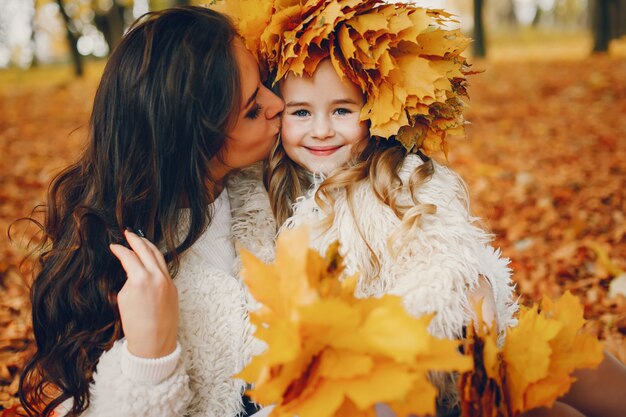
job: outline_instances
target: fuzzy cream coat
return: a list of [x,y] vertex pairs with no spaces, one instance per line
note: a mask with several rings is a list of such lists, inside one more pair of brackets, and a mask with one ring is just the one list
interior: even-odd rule
[[[178,339],[181,352],[170,371],[163,375],[165,379],[142,373],[145,377],[139,378],[138,373],[129,371],[129,364],[135,363],[136,359],[131,360],[122,340],[115,343],[114,347],[100,356],[91,390],[91,402],[89,407],[82,415],[86,417],[148,417],[153,416],[234,417],[242,413],[242,396],[245,386],[244,381],[233,378],[249,361],[253,355],[261,353],[264,345],[252,336],[252,328],[248,320],[251,299],[243,283],[237,278],[213,266],[216,262],[209,262],[209,254],[214,252],[215,239],[210,229],[182,256],[178,274],[174,281],[179,293],[180,321]],[[246,188],[238,189],[236,180],[233,185],[228,186],[231,207],[240,207],[243,203],[239,199],[247,194]],[[261,244],[271,246],[274,238]],[[164,366],[157,366],[158,371],[163,374]],[[262,253],[264,248],[255,248],[256,252]]]
[[[469,214],[466,187],[456,174],[444,166],[435,163],[433,177],[419,188],[418,201],[433,204],[437,207],[434,215],[424,215],[421,226],[404,236],[400,252],[392,256],[386,242],[401,222],[390,208],[376,198],[367,180],[357,185],[355,199],[358,203],[354,216],[347,203],[346,192],[335,194],[334,221],[330,229],[322,228],[320,220],[323,214],[314,201],[312,192],[296,202],[293,215],[281,229],[305,226],[311,230],[311,246],[323,253],[335,241],[340,241],[340,252],[345,258],[348,274],[360,272],[360,282],[357,290],[359,296],[375,296],[387,293],[401,296],[408,311],[416,316],[428,313],[436,313],[430,328],[432,333],[440,337],[461,337],[463,328],[475,315],[467,297],[470,289],[476,288],[481,274],[491,285],[495,301],[498,326],[501,330],[516,323],[514,315],[518,308],[507,258],[501,258],[500,252],[489,245],[493,237],[474,224],[478,220]],[[272,261],[275,247],[266,243],[272,241],[274,222],[269,220],[271,211],[265,190],[259,180],[260,174],[257,166],[238,174],[238,188],[246,190],[246,195],[238,200],[243,204],[234,210],[233,233],[239,242],[265,261]],[[407,183],[411,173],[423,163],[417,155],[409,155],[405,160],[399,173],[402,183]],[[411,201],[408,189],[404,189],[400,196],[408,205]],[[375,253],[380,265],[373,265],[369,246]]]
[[[295,203],[293,216],[282,225],[281,230],[301,226],[309,227],[311,238],[310,245],[322,253],[335,241],[339,241],[341,253],[345,259],[348,274],[361,273],[356,294],[363,297],[376,296],[388,293],[401,296],[408,312],[415,316],[436,312],[429,329],[437,337],[462,338],[464,326],[476,317],[469,300],[470,291],[479,285],[479,276],[485,277],[492,287],[496,318],[502,342],[505,328],[516,324],[515,313],[518,307],[507,259],[501,257],[500,251],[489,245],[493,237],[475,225],[477,219],[470,215],[466,187],[457,175],[442,165],[435,163],[433,177],[418,189],[418,202],[435,204],[436,212],[432,215],[423,215],[421,226],[404,235],[398,250],[393,257],[388,247],[388,239],[400,225],[400,221],[390,208],[376,197],[368,181],[364,180],[357,185],[354,200],[358,205],[353,212],[347,203],[346,192],[335,193],[334,220],[329,230],[321,225],[322,212],[313,199],[315,188]],[[266,243],[272,242],[275,226],[271,218],[268,197],[259,179],[261,174],[258,167],[241,172],[237,179],[238,187],[246,192],[239,201],[242,205],[233,210],[234,216],[233,233],[239,242],[266,262],[274,259],[274,246]],[[444,373],[432,373],[431,379],[441,393],[440,403],[444,409],[458,402],[455,375]],[[417,155],[410,155],[405,160],[398,175],[405,185],[412,174],[423,162]],[[407,187],[398,196],[405,205],[413,204]],[[378,266],[372,262],[372,250],[379,262]]]

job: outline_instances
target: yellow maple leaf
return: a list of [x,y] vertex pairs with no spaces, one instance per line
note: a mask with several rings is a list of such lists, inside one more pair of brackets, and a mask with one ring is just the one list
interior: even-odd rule
[[296,416],[301,417],[330,417],[335,416],[337,411],[341,406],[344,401],[344,392],[335,384],[333,384],[329,381],[322,381],[310,391],[310,395],[302,397],[288,405],[283,407],[276,407],[280,410],[278,415],[282,415],[290,417]]
[[550,407],[556,399],[562,396],[568,392],[571,385],[576,379],[566,374],[560,374],[557,376],[547,376],[537,383],[529,385],[525,390],[523,398],[524,403],[523,408],[525,410],[529,410],[543,406]]
[[[304,230],[286,231],[278,240],[276,261],[271,265],[264,265],[249,254],[242,256],[245,283],[250,283],[250,292],[258,301],[264,300],[271,304],[251,313],[251,321],[257,326],[255,336],[267,343],[268,349],[254,360],[237,376],[254,382],[254,389],[249,392],[250,398],[262,404],[275,404],[273,416],[340,417],[348,410],[358,410],[352,415],[372,416],[374,404],[388,402],[407,414],[435,410],[436,389],[426,380],[429,370],[467,370],[472,362],[458,353],[458,342],[439,340],[429,334],[427,328],[432,317],[413,318],[403,309],[401,298],[393,296],[359,299],[353,295],[357,276],[345,278],[343,265],[337,245],[331,245],[324,258],[308,248],[308,232]],[[280,294],[270,293],[268,286]],[[289,298],[281,302],[278,297]]]
[[414,415],[436,415],[436,407],[435,402],[430,399],[437,397],[437,390],[430,382],[427,377],[423,375],[419,375],[413,382],[412,386],[405,397],[399,401],[390,402],[389,406],[393,410],[397,417],[404,417]]
[[209,6],[214,10],[221,12],[232,17],[241,34],[257,34],[256,36],[243,36],[241,38],[248,49],[254,53],[257,58],[260,51],[260,37],[257,35],[262,33],[270,19],[272,12],[272,3],[253,0],[246,0],[232,1],[220,0]]
[[562,326],[559,322],[547,319],[538,313],[538,306],[528,309],[524,309],[520,315],[518,326],[511,329],[507,332],[503,355],[507,365],[507,374],[511,392],[512,406],[515,411],[525,410],[524,401],[524,394],[529,385],[547,376],[552,350],[549,343],[558,333]]
[[348,378],[365,375],[372,371],[374,366],[374,359],[370,356],[362,353],[354,352],[349,350],[335,349],[326,349],[322,354],[319,367],[320,376],[331,379]]
[[[540,309],[537,304],[530,308],[521,308],[518,325],[506,330],[506,339],[502,350],[498,348],[496,330],[483,324],[473,324],[468,327],[465,352],[475,358],[475,370],[462,374],[459,384],[462,399],[461,406],[465,417],[509,417],[538,407],[551,407],[556,399],[568,392],[575,379],[571,374],[575,369],[596,367],[603,358],[602,345],[596,338],[581,331],[585,322],[582,306],[577,298],[568,292],[556,301],[544,298]],[[482,322],[481,309],[478,305],[477,310],[478,323]]]
[[[363,409],[372,407],[377,403],[383,403],[399,401],[405,398],[413,385],[416,375],[412,373],[407,372],[405,367],[390,360],[377,360],[373,369],[367,376],[361,376],[345,381],[343,387],[347,396],[359,409]],[[434,396],[431,401],[434,405]]]
[[544,406],[549,407],[560,396],[566,393],[574,380],[570,375],[575,369],[596,367],[604,357],[601,343],[594,336],[581,332],[584,323],[583,310],[579,300],[567,291],[561,298],[555,301],[545,298],[542,302],[542,310],[538,311],[536,306],[521,313],[518,326],[507,332],[507,337],[503,352],[503,356],[506,363],[508,382],[510,386],[511,405],[514,413]]

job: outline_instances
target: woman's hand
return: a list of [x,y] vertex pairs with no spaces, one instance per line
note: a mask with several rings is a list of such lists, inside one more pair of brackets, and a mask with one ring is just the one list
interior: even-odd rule
[[118,294],[117,300],[123,328],[130,353],[137,356],[147,358],[156,358],[165,356],[175,351],[179,317],[178,294],[169,273],[163,256],[154,244],[127,230],[125,236],[132,250],[117,244],[111,244],[110,248],[112,252],[120,261],[127,274],[127,280]]

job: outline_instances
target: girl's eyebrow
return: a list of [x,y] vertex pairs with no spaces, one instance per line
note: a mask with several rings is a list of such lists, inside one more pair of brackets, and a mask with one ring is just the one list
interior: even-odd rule
[[[346,98],[342,99],[337,99],[332,101],[331,104],[335,105],[340,104],[349,104],[358,105],[362,104],[352,99]],[[302,101],[300,102],[294,101],[290,101],[285,104],[286,107],[301,107],[310,106],[310,103]]]
[[343,99],[338,99],[333,101],[332,104],[349,104],[358,105],[362,104],[354,100],[349,98],[345,98]]
[[311,105],[307,102],[300,102],[290,101],[285,104],[286,107],[299,107],[308,106]]

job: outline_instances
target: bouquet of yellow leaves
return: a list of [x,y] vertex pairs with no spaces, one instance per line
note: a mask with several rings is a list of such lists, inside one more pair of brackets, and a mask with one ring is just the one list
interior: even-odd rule
[[466,354],[474,358],[475,369],[462,375],[459,382],[462,401],[462,416],[467,417],[510,417],[535,408],[550,407],[561,396],[568,392],[575,379],[571,373],[576,369],[597,367],[603,359],[603,347],[595,336],[583,333],[582,328],[584,324],[583,309],[578,299],[567,291],[560,299],[553,301],[544,297],[540,309],[536,306],[521,309],[518,326],[507,329],[505,342],[502,349],[498,349],[496,332],[483,325],[469,328],[465,348]]
[[250,316],[256,328],[256,336],[267,344],[267,350],[256,358],[237,376],[254,383],[254,388],[247,393],[255,401],[263,405],[276,404],[271,416],[327,417],[336,416],[375,416],[374,405],[385,402],[398,416],[434,414],[437,391],[427,379],[428,371],[467,371],[472,368],[471,358],[459,354],[459,342],[434,338],[426,329],[432,317],[412,318],[404,309],[400,298],[389,295],[378,298],[359,299],[354,296],[356,276],[344,278],[342,260],[338,253],[338,245],[331,246],[324,258],[308,247],[308,232],[305,228],[284,232],[278,240],[275,264],[265,264],[246,251],[242,253],[243,277],[252,294],[262,306]]

